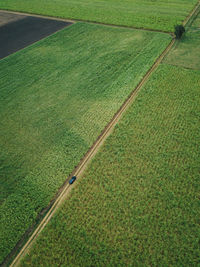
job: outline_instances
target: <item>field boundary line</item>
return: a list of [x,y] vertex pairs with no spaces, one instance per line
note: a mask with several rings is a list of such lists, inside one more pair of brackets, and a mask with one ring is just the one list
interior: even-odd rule
[[[117,112],[114,115],[111,121],[107,125],[102,132],[95,142],[85,155],[76,168],[75,168],[70,177],[73,175],[78,176],[77,179],[78,181],[81,177],[81,176],[94,156],[107,138],[110,135],[114,128],[125,112],[133,102],[142,86],[146,83],[149,78],[154,71],[159,65],[165,56],[174,44],[175,40],[173,38],[169,44],[162,53],[156,60],[152,66],[145,75],[128,97]],[[39,224],[31,236],[22,248],[13,261],[10,266],[13,267],[19,265],[20,261],[27,253],[39,234],[44,228],[49,221],[66,198],[69,194],[74,185],[69,186],[68,182],[67,184],[68,178],[62,188],[59,194],[45,216]]]
[[189,22],[192,17],[193,17],[200,6],[200,0],[199,0],[191,12],[186,18],[183,22],[183,26],[185,27]]
[[[37,43],[38,42],[39,42],[51,36],[52,36],[57,33],[65,29],[66,28],[67,28],[73,25],[74,24],[73,22],[69,22],[69,24],[64,26],[63,28],[59,29],[52,33],[48,35],[41,38],[42,39],[37,40],[23,48],[21,48],[18,50],[0,59],[0,63],[2,59],[3,60],[9,57],[10,56],[11,56],[19,52],[20,51],[21,51]],[[65,22],[67,22],[66,20]]]
[[21,11],[14,11],[6,9],[0,9],[0,12],[13,14],[17,15],[21,15],[31,17],[29,16],[41,18],[54,20],[68,22],[74,23],[77,21],[70,19],[66,19],[58,17],[54,17],[46,15],[45,17],[45,15],[41,15],[32,13],[29,13]]
[[[183,23],[184,28],[185,26],[185,31],[187,32],[189,27],[190,27],[193,21],[199,13],[200,11],[200,0],[199,0],[197,4],[196,4],[194,8],[191,12],[191,14],[189,14]],[[178,41],[174,43],[174,47],[176,47],[177,46],[179,41]],[[178,66],[178,65],[170,63],[169,65]],[[182,68],[189,69],[191,68],[187,68],[182,66]],[[175,39],[175,35],[174,33],[174,37]],[[164,63],[167,64],[169,63]],[[167,54],[166,55],[167,57]]]
[[[35,13],[19,11],[15,11],[7,9],[0,9],[1,12],[14,14],[18,15],[31,16],[41,18],[54,20],[68,22],[74,23],[78,22],[82,22],[100,25],[108,26],[112,27],[123,28],[139,30],[153,32],[164,33],[172,35],[172,37],[174,37],[174,33],[169,31],[165,31],[147,28],[138,27],[130,26],[123,25],[111,24],[100,22],[90,20],[76,19],[67,18],[55,17],[47,15],[35,14]],[[200,0],[199,0],[195,6],[192,10],[190,14],[186,17],[182,24],[183,24],[184,27],[189,21],[199,7],[200,3]]]
[[99,25],[120,28],[128,29],[146,31],[151,32],[164,33],[169,34],[173,36],[173,32],[158,30],[154,29],[130,26],[113,24],[108,24],[106,23],[89,20],[78,19],[64,18],[50,16],[46,15],[42,15],[33,13],[29,13],[21,11],[15,11],[3,9],[0,9],[0,12],[9,13],[19,15],[36,17],[40,18],[49,19],[60,21],[75,23],[78,22],[82,22]]

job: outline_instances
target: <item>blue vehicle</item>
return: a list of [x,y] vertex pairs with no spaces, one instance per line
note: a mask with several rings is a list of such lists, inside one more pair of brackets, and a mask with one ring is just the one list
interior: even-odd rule
[[76,176],[74,176],[69,180],[69,184],[73,184],[76,179]]

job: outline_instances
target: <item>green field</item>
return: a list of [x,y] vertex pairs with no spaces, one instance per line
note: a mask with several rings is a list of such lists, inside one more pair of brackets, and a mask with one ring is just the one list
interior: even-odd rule
[[1,196],[0,217],[0,263],[9,252],[10,252],[27,228],[33,223],[41,209],[47,206],[49,202],[80,160],[127,97],[171,40],[170,35],[81,23],[77,23],[35,44],[0,61],[0,160],[1,164],[0,175],[1,182],[0,187]]
[[189,62],[194,63],[191,69],[181,67],[182,47],[189,36],[197,33],[199,26],[199,17],[198,15],[183,40],[183,43],[179,42],[175,48],[177,54],[176,58],[178,66],[173,66],[173,49],[165,61],[169,64],[162,63],[142,89],[135,101],[124,115],[93,160],[81,178],[74,187],[69,198],[65,202],[40,235],[32,249],[22,262],[20,266],[198,266],[199,260],[199,239],[200,235],[199,224],[200,211],[199,206],[200,177],[199,172],[200,161],[199,146],[200,134],[199,130],[200,116],[200,70],[195,70],[197,62],[200,58],[197,53],[197,61],[193,60],[195,38],[187,48],[191,50],[190,57],[182,57],[183,66],[187,67]]
[[0,0],[0,8],[4,9],[22,11],[65,18],[78,19],[103,23],[128,26],[166,31],[174,32],[174,25],[179,24],[187,17],[198,1],[196,0],[122,0],[78,0],[74,1],[70,0],[17,0]]
[[168,63],[178,66],[182,66],[182,67],[195,69],[200,70],[200,12],[186,33],[181,40],[181,41],[177,42],[176,46],[172,49],[167,57],[166,56],[165,62]]
[[81,179],[74,188],[70,197],[58,211],[46,227],[34,245],[31,253],[27,255],[21,266],[197,266],[199,261],[198,237],[200,233],[199,228],[199,171],[200,161],[198,144],[200,136],[199,128],[200,100],[199,82],[200,72],[162,64],[142,89],[136,100],[126,113],[98,153]]

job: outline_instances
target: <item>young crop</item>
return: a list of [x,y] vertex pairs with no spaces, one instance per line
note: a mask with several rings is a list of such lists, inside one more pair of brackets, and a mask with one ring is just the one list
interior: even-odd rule
[[42,265],[65,266],[197,266],[199,257],[197,234],[199,229],[199,170],[199,144],[200,133],[198,127],[198,115],[200,111],[200,100],[199,83],[200,71],[195,71],[162,64],[142,89],[135,101],[123,117],[92,162],[72,192],[70,196],[49,223],[33,246],[32,250],[20,266],[38,266]]
[[138,31],[81,23],[77,23],[5,59],[0,62],[0,78],[1,82],[0,99],[0,129],[1,135],[0,142],[1,180],[0,191],[5,193],[1,196],[0,219],[0,236],[1,244],[0,263],[6,257],[27,229],[35,220],[39,212],[46,207],[57,191],[104,128],[127,97],[171,40],[171,36],[164,34]]
[[0,0],[0,8],[29,12],[30,13],[35,13],[52,16],[98,22],[117,25],[121,25],[135,27],[153,29],[163,31],[173,32],[174,28],[174,25],[181,23],[191,11],[199,0],[178,0],[168,1],[158,0],[154,1],[138,0],[115,1],[111,0],[78,0],[74,1],[70,0],[31,0],[33,1],[22,0],[18,1],[14,0]]

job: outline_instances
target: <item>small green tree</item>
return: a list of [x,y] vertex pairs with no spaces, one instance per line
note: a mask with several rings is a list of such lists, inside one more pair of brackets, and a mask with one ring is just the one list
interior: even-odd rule
[[176,25],[175,28],[175,33],[174,31],[176,38],[176,39],[180,39],[185,31],[185,29],[183,25]]

